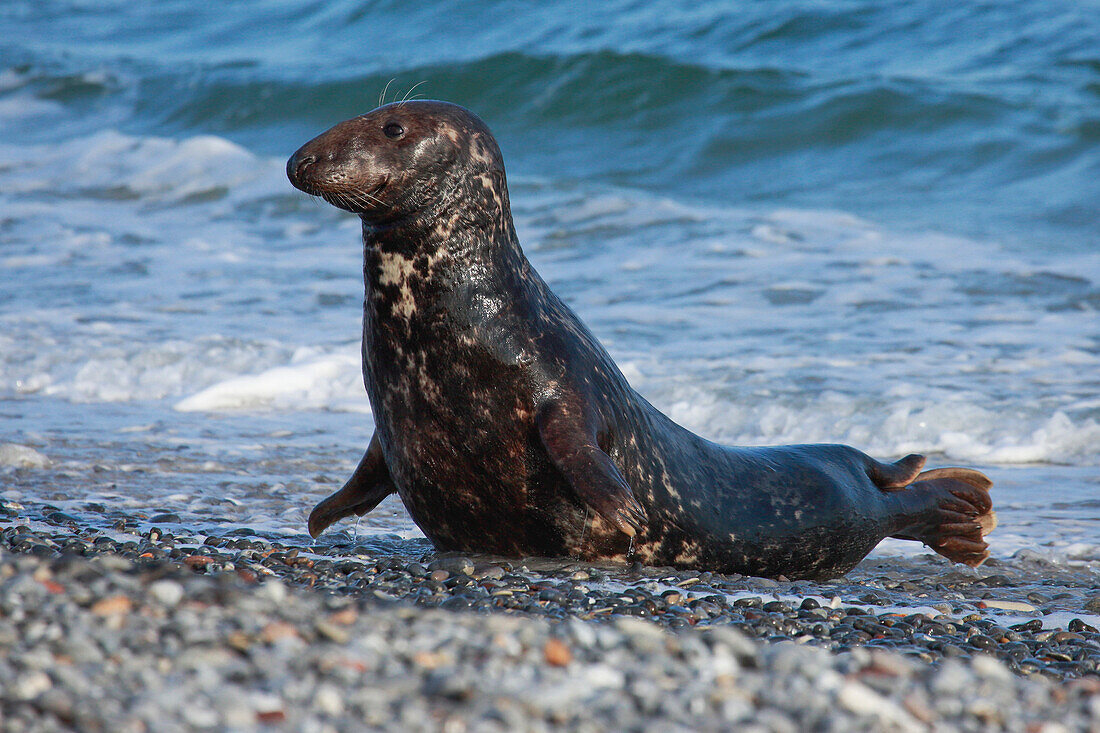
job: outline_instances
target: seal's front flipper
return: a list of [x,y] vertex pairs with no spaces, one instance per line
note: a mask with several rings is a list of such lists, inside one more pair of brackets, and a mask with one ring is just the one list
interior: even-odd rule
[[322,501],[312,510],[308,522],[308,529],[311,537],[316,538],[322,531],[335,522],[353,514],[361,516],[372,510],[387,496],[396,491],[383,458],[380,445],[375,434],[364,455],[352,476],[341,489],[332,494]]
[[917,522],[892,536],[896,538],[922,541],[937,553],[953,561],[978,568],[989,556],[988,545],[983,538],[997,526],[997,520],[989,493],[992,483],[984,474],[972,469],[952,467],[923,471],[905,491],[912,492],[913,500],[932,503]]
[[581,500],[625,534],[633,538],[647,523],[645,511],[634,496],[632,491],[611,459],[597,444],[594,430],[588,426],[582,416],[557,403],[550,403],[540,410],[536,420],[540,438],[553,464],[562,473]]

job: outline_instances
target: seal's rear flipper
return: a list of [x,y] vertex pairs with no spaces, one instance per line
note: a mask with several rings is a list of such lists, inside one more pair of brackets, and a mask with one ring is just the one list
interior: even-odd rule
[[868,458],[867,471],[868,476],[877,487],[884,491],[900,491],[916,480],[925,463],[925,457],[918,454],[910,454],[896,462],[887,464]]
[[936,552],[953,561],[976,567],[980,566],[989,556],[988,546],[983,538],[996,527],[997,522],[989,493],[992,483],[984,474],[972,469],[954,468],[934,469],[920,473],[912,484],[905,488],[905,492],[913,492],[914,499],[924,499],[932,503],[930,509],[925,511],[918,522],[891,536],[901,539],[922,541]]
[[383,458],[376,435],[371,441],[364,455],[352,476],[341,489],[335,492],[315,506],[310,515],[308,522],[308,529],[311,537],[316,538],[329,526],[339,520],[354,514],[361,516],[372,510],[387,496],[396,491]]

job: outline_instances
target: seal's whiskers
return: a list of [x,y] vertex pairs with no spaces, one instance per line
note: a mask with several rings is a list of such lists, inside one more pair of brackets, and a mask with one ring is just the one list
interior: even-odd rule
[[395,80],[395,78],[391,78],[386,84],[384,88],[379,96],[378,106],[383,106],[385,103],[385,96],[390,86]]
[[366,200],[374,203],[380,206],[385,206],[385,203],[383,201],[373,194],[368,192],[363,191],[361,192],[356,192],[357,194],[362,196]]
[[368,204],[372,204],[384,207],[385,203],[374,195],[364,191],[350,190],[343,193],[345,200],[357,204],[362,208],[366,208]]
[[400,102],[398,106],[403,105],[412,99],[415,99],[415,97],[411,97],[413,91],[418,87],[426,83],[428,80],[422,80],[411,87]]

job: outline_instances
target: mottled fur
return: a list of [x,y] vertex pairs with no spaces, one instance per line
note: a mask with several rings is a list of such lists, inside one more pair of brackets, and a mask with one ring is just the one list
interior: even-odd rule
[[957,561],[978,565],[988,554],[981,533],[992,524],[987,478],[963,468],[921,479],[919,455],[886,465],[844,445],[732,448],[713,444],[676,425],[635,392],[599,343],[565,304],[554,295],[524,257],[513,226],[501,153],[485,124],[463,108],[442,102],[413,101],[387,105],[340,124],[304,146],[287,163],[293,185],[362,216],[365,289],[362,356],[365,386],[375,415],[376,432],[359,467],[346,486],[317,506],[309,520],[313,536],[341,517],[365,513],[395,490],[419,527],[439,549],[518,555],[569,556],[591,560],[633,557],[645,563],[774,576],[821,577],[845,573],[887,535],[918,539]]

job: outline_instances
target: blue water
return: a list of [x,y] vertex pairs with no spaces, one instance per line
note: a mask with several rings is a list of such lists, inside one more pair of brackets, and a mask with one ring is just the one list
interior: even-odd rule
[[1090,2],[899,3],[895,2],[701,2],[682,10],[682,3],[608,2],[578,11],[571,3],[446,2],[442,3],[266,2],[239,3],[12,2],[0,9],[8,101],[51,105],[31,124],[12,123],[8,138],[44,143],[106,127],[140,135],[219,134],[259,152],[280,155],[320,127],[371,108],[389,79],[395,95],[422,81],[418,93],[466,104],[492,123],[515,173],[608,183],[729,204],[782,205],[837,208],[895,223],[1060,247],[1079,248],[1096,241],[1095,207],[1100,200],[1100,8]]
[[[150,513],[170,509],[200,529],[215,516],[300,534],[305,512],[352,469],[373,427],[357,367],[361,264],[357,220],[294,192],[282,172],[288,153],[333,123],[409,93],[458,102],[478,112],[496,133],[506,157],[519,236],[536,266],[592,327],[642,394],[695,431],[731,443],[848,442],[883,458],[919,450],[936,462],[976,464],[995,476],[1002,523],[992,545],[999,558],[1026,549],[1084,563],[1100,557],[1100,46],[1100,5],[1062,1],[962,3],[836,2],[559,3],[131,2],[7,0],[0,8],[0,445],[0,500],[24,505],[103,500]],[[398,505],[363,524],[416,534]]]

